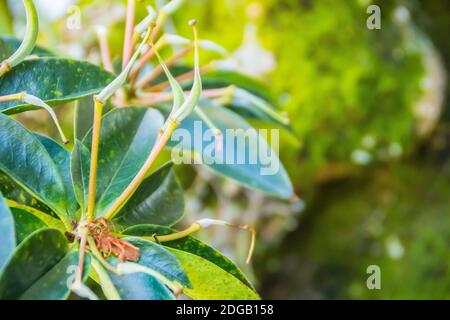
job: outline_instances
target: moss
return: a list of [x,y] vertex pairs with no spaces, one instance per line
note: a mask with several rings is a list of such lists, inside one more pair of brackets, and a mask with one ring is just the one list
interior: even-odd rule
[[[266,292],[263,296],[272,297],[309,298],[396,299],[416,298],[449,298],[450,280],[450,254],[448,250],[448,242],[450,238],[450,224],[448,195],[450,191],[450,175],[448,169],[438,170],[428,163],[409,163],[370,171],[341,183],[323,187],[317,195],[314,204],[309,209],[298,231],[285,241],[284,250],[280,252],[282,273],[267,277]],[[369,291],[366,286],[367,275],[366,270],[369,265],[378,265],[381,269],[381,290]]]

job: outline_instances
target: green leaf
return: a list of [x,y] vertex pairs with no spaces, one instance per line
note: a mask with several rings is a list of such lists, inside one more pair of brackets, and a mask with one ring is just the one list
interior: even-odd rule
[[86,212],[87,206],[89,186],[90,164],[90,152],[88,148],[84,146],[81,142],[77,140],[71,158],[71,162],[70,169],[72,178],[73,186],[76,198],[82,210],[82,212]]
[[[0,56],[4,54],[8,57],[12,55],[20,46],[23,40],[15,37],[9,36],[2,35],[4,36],[0,36],[0,40],[4,42],[8,47],[4,47],[3,49],[0,49]],[[36,46],[33,50],[31,54],[31,55],[41,57],[50,57],[54,56],[54,53],[53,53],[49,50],[39,46]]]
[[11,208],[12,213],[14,218],[14,222],[16,237],[16,241],[18,245],[32,233],[38,230],[43,228],[47,228],[49,226],[45,222],[41,220],[32,214],[24,210],[15,208]]
[[177,223],[183,217],[184,209],[184,197],[183,190],[177,180],[174,172],[172,169],[172,163],[169,163],[154,173],[143,182],[135,193],[120,212],[116,220],[118,225],[125,227],[141,224],[153,224],[167,226],[171,226]]
[[[20,296],[20,300],[64,300],[68,298],[70,294],[70,290],[68,289],[68,285],[75,277],[76,272],[79,259],[79,253],[76,251],[70,251],[57,263],[51,267],[49,271],[42,276]],[[87,279],[90,269],[90,255],[86,253],[83,272],[84,274],[83,281]]]
[[[11,300],[20,299],[34,300],[39,299],[66,299],[69,294],[68,283],[73,278],[78,260],[78,253],[69,251],[68,242],[64,235],[59,230],[46,228],[36,231],[23,241],[17,248],[8,262],[0,275],[0,299],[7,299]],[[89,271],[89,258],[87,255],[85,267],[85,278]]]
[[[113,79],[113,75],[90,63],[68,59],[52,58],[39,58],[25,61],[12,70],[0,78],[0,96],[13,93],[24,92],[38,97],[48,104],[59,104],[75,100],[98,93],[106,85]],[[19,102],[13,101],[0,104],[0,112],[11,114],[22,112],[28,110],[32,110],[37,108]]]
[[70,172],[71,160],[71,156],[69,151],[50,138],[39,134],[35,134],[39,140],[46,149],[53,161],[56,165],[58,167],[65,190],[66,198],[67,211],[70,215],[70,217],[74,218],[75,214],[79,207],[77,202]]
[[34,196],[46,204],[61,216],[66,214],[66,210],[64,185],[57,167],[47,151],[36,136],[30,132],[17,122],[0,113],[0,169]]
[[14,202],[21,205],[33,208],[49,215],[53,217],[57,217],[53,210],[33,196],[27,191],[5,174],[0,171],[0,190],[3,194],[6,199]]
[[[205,122],[196,114],[190,115],[174,133],[168,146],[189,153],[193,152],[200,159],[203,152],[202,161],[206,166],[222,176],[230,178],[238,182],[242,185],[277,197],[289,199],[293,194],[293,187],[284,167],[275,153],[263,138],[259,135],[258,131],[252,128],[243,118],[229,110],[217,105],[212,105],[201,109],[223,134],[223,147],[221,152],[217,152],[214,137],[209,141],[202,136],[209,129]],[[234,129],[229,132],[236,136],[226,134],[228,129]],[[245,142],[240,148],[239,140]],[[238,156],[242,156],[242,161],[238,162]],[[251,159],[250,154],[255,155],[254,159]]]
[[[168,288],[155,278],[145,273],[137,273],[118,276],[110,271],[107,271],[108,275],[122,300],[174,300],[175,298],[172,293]],[[108,261],[112,266],[117,266],[118,260],[117,258],[109,258]]]
[[[153,109],[131,108],[125,108],[123,109],[117,109],[105,115],[102,124],[99,150],[98,171],[100,173],[97,180],[97,193],[96,216],[102,216],[127,187],[139,171],[147,159],[159,134],[159,130],[162,128],[164,119],[160,113]],[[89,149],[91,144],[91,132],[83,140],[84,145]]]
[[24,189],[6,175],[0,172],[0,190],[3,194],[7,205],[12,209],[16,209],[25,211],[44,222],[47,226],[65,231],[65,227],[62,221],[58,219],[58,216],[47,206],[32,196]]
[[209,261],[199,256],[175,249],[169,249],[176,256],[183,266],[192,284],[193,289],[185,289],[184,293],[193,299],[198,300],[259,300],[260,298],[256,292],[247,286],[232,275]]
[[6,202],[8,206],[9,206],[11,210],[15,210],[15,209],[24,211],[29,214],[34,216],[36,218],[44,223],[48,227],[60,230],[61,232],[65,232],[67,229],[66,225],[59,219],[52,216],[35,208],[20,204],[14,201],[7,199],[6,198]]
[[191,286],[190,282],[183,268],[173,254],[161,245],[146,240],[135,238],[125,238],[125,240],[132,244],[140,249],[141,256],[137,263],[153,270],[164,276],[169,280],[175,282],[175,281],[186,287],[190,288]]
[[[188,252],[203,258],[209,261],[232,275],[247,286],[253,290],[253,287],[247,278],[232,261],[215,249],[196,239],[190,236],[188,236],[181,239],[163,243],[164,246]],[[126,229],[123,233],[124,234],[132,236],[153,236],[154,234],[162,236],[175,233],[175,230],[165,227],[153,225],[140,225],[142,226],[137,226]]]
[[231,101],[225,105],[230,108],[235,112],[245,117],[249,117],[268,122],[268,123],[272,123],[286,129],[291,130],[289,126],[289,120],[286,115],[284,115],[277,110],[271,103],[261,97],[257,96],[250,92],[240,88],[235,88],[233,91],[233,95]]
[[14,219],[10,210],[6,204],[3,197],[0,192],[0,232],[1,236],[0,255],[0,270],[1,270],[14,250],[16,246],[16,238],[14,224]]

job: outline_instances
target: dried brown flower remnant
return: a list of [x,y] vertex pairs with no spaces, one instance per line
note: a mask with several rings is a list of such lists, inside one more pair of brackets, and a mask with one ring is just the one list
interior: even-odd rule
[[130,261],[137,262],[140,257],[140,249],[131,244],[124,240],[111,236],[109,226],[107,221],[103,218],[99,218],[93,222],[88,225],[89,233],[94,239],[98,249],[105,257],[109,257],[111,254],[117,256],[121,262]]

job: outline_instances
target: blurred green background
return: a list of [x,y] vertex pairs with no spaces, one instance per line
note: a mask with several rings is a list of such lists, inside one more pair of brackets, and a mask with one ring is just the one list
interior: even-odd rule
[[[166,30],[190,35],[186,22],[192,18],[198,19],[202,38],[212,40],[226,47],[242,70],[268,86],[267,95],[292,118],[292,131],[283,131],[279,154],[289,172],[301,201],[291,204],[241,189],[233,183],[214,177],[200,169],[181,168],[187,193],[187,222],[202,217],[213,217],[256,226],[259,232],[256,255],[251,267],[244,264],[248,242],[246,236],[227,230],[213,230],[200,236],[223,250],[251,275],[264,298],[287,299],[450,298],[450,123],[448,75],[450,64],[450,2],[446,0],[361,0],[345,1],[323,0],[188,0],[166,26]],[[106,25],[110,32],[110,44],[114,54],[119,54],[122,46],[125,7],[126,1],[42,1],[40,5],[43,31],[39,42],[72,56],[98,62],[98,51],[94,29],[94,25]],[[0,32],[21,35],[24,24],[20,2],[0,0]],[[53,134],[44,113],[34,112],[21,116],[30,127]],[[365,24],[370,15],[365,11],[371,3],[381,7],[381,30],[369,30]],[[366,285],[368,265],[378,265],[381,269],[381,290],[369,290]],[[81,30],[68,30],[67,25],[78,9],[81,15]],[[145,16],[145,5],[155,1],[142,1],[138,15]],[[71,112],[58,110],[69,119]]]

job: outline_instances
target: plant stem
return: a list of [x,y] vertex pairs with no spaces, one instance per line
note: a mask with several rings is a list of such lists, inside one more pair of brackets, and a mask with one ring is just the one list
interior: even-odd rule
[[[95,215],[96,182],[97,178],[98,158],[100,137],[101,121],[103,109],[105,103],[94,97],[94,119],[92,136],[91,157],[88,202],[88,207],[86,215],[86,222],[88,223],[95,219]],[[81,284],[83,274],[85,254],[89,230],[87,226],[83,226],[81,232],[81,238],[79,252],[79,258],[78,269],[76,281]]]
[[[138,238],[154,242],[159,242],[161,243],[173,241],[177,240],[182,239],[193,234],[202,230],[202,226],[198,223],[194,222],[186,229],[172,234],[159,236],[160,235],[148,236],[139,236]],[[129,235],[111,232],[111,235],[117,238],[121,238],[134,237],[133,235]]]
[[166,21],[168,17],[168,15],[166,12],[162,11],[160,11],[157,18],[156,22],[156,26],[153,31],[151,36],[151,40],[154,42],[160,31],[162,27]]
[[86,217],[88,222],[91,222],[95,217],[95,209],[96,187],[99,147],[100,139],[101,121],[104,104],[103,102],[94,97],[94,119],[92,135],[91,157],[90,172],[89,182],[88,205]]
[[132,83],[136,82],[136,80],[139,74],[142,69],[150,60],[155,54],[155,51],[159,50],[164,47],[167,43],[165,42],[163,38],[161,38],[155,45],[155,46],[151,48],[140,57],[136,63],[134,68],[130,73],[130,82]]
[[[180,75],[174,78],[180,83],[189,80],[193,80],[193,79],[195,75],[195,71],[193,70]],[[170,86],[170,82],[167,81],[151,86],[151,90],[156,91],[158,92],[163,91],[168,87]],[[212,62],[207,65],[203,66],[200,71],[202,75],[212,70],[214,70],[215,66],[215,62]]]
[[167,235],[162,236],[146,237],[144,238],[147,240],[154,239],[151,241],[162,242],[168,242],[177,240],[182,239],[195,233],[201,230],[202,230],[202,228],[199,224],[194,222],[193,224],[186,229],[179,232]]
[[0,70],[0,76],[9,71],[15,67],[23,61],[27,56],[31,54],[35,46],[38,35],[39,29],[39,20],[36,8],[32,0],[23,0],[23,4],[25,8],[26,13],[26,17],[27,23],[24,38],[21,44],[18,49],[14,52],[12,56],[5,60]]
[[147,160],[141,169],[130,184],[117,199],[113,205],[108,209],[104,216],[107,220],[113,218],[130,198],[138,188],[139,186],[146,177],[153,164],[169,140],[173,133],[179,126],[179,122],[175,121],[171,118],[168,119],[167,127],[161,135],[157,140]]
[[96,258],[92,259],[91,260],[92,266],[99,276],[102,289],[105,295],[108,300],[121,300],[121,298],[110,278],[108,274],[102,266],[101,263],[98,262]]
[[[231,224],[224,221],[211,219],[203,219],[198,221],[194,222],[186,229],[182,231],[167,235],[159,236],[155,235],[151,236],[138,236],[138,238],[154,242],[163,243],[177,240],[182,239],[195,233],[203,229],[213,226],[225,226],[242,230],[250,232],[251,238],[250,246],[246,262],[247,264],[250,263],[254,251],[256,240],[256,230],[248,225],[240,226]],[[132,235],[128,235],[112,233],[110,234],[118,238],[131,237],[135,237]]]
[[125,69],[131,58],[133,49],[133,39],[135,19],[136,4],[136,0],[128,0],[127,10],[126,25],[123,56],[122,69],[123,70]]
[[8,63],[4,62],[3,62],[0,67],[0,77],[1,77],[5,74],[11,70],[11,68],[10,68]]
[[[145,76],[136,83],[135,87],[137,88],[141,88],[148,84],[155,79],[164,72],[163,67],[159,65],[159,66],[155,68],[146,76]],[[173,66],[175,63],[185,56],[194,49],[194,46],[189,46],[185,48],[184,48],[175,54],[166,61],[166,65],[169,67]]]
[[101,253],[98,249],[96,245],[95,241],[92,237],[88,236],[87,240],[89,245],[90,250],[92,253],[103,266],[110,271],[116,274],[118,274],[118,273],[117,269],[108,263],[103,257]]
[[113,64],[111,59],[111,55],[107,37],[106,34],[106,28],[102,27],[101,26],[97,32],[100,49],[102,61],[103,65],[105,69],[106,70],[112,73],[114,73],[114,69]]
[[0,103],[12,101],[22,101],[24,97],[26,94],[25,92],[21,92],[21,93],[12,94],[10,95],[0,96]]
[[[136,106],[145,105],[143,106],[156,105],[162,103],[168,102],[173,99],[173,93],[167,92],[160,93],[156,93],[150,92],[152,93],[148,93],[141,95],[139,95],[137,99],[131,101],[131,106]],[[228,95],[231,87],[224,88],[214,89],[209,89],[202,91],[202,98],[207,99],[219,98],[224,97]],[[189,94],[186,91],[185,94]]]
[[56,126],[59,133],[64,144],[66,144],[70,141],[66,137],[62,129],[56,114],[52,108],[47,104],[39,98],[28,94],[25,92],[18,93],[4,96],[0,96],[0,103],[2,102],[15,101],[19,101],[37,107],[45,109],[50,115]]
[[80,243],[79,256],[78,268],[76,276],[76,282],[78,283],[82,283],[83,277],[83,273],[85,256],[85,252],[88,234],[88,229],[89,228],[85,227],[82,231],[81,239]]

